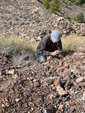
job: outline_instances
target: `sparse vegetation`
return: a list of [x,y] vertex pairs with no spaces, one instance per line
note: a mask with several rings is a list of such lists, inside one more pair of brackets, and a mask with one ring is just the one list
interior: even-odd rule
[[12,37],[2,35],[1,37],[0,35],[0,52],[3,52],[11,55],[15,55],[20,54],[21,56],[22,52],[23,52],[27,54],[28,53],[32,54],[34,57],[35,53],[33,47],[31,43],[25,40],[21,39],[20,38],[15,36],[10,36]]
[[85,22],[84,18],[84,14],[81,12],[77,14],[74,18],[75,21],[80,23],[84,23]]
[[44,0],[43,4],[43,8],[44,6],[45,8],[50,10],[55,13],[58,12],[60,12],[59,5],[59,0]]
[[36,23],[39,23],[40,22],[39,18],[37,18],[35,19]]
[[33,61],[35,57],[35,48],[34,50],[35,46],[33,43],[32,43],[28,41],[15,36],[9,36],[11,37],[8,36],[0,35],[0,52],[3,53],[10,55],[13,57],[13,65],[15,65],[24,64],[24,65],[30,62],[34,62]]
[[64,17],[69,20],[71,19],[68,14],[65,14]]
[[65,50],[75,50],[79,47],[81,47],[79,46],[85,43],[85,37],[80,37],[74,36],[74,39],[73,36],[69,36],[65,38],[62,38],[62,43],[64,51]]
[[85,7],[85,3],[81,5],[83,6],[81,7]]
[[51,8],[50,7],[50,3],[49,5],[50,0],[44,0],[43,3],[43,7],[47,9]]
[[51,0],[50,5],[50,10],[55,13],[60,12],[59,5],[59,0]]
[[62,0],[62,2],[66,3],[64,4],[69,4],[69,6],[72,2],[73,3],[77,5],[80,5],[84,7],[83,5],[85,4],[85,0]]
[[71,1],[68,1],[68,4],[71,5]]

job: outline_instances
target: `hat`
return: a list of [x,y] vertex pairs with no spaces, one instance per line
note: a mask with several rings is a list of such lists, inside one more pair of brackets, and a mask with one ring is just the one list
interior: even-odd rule
[[58,42],[61,38],[61,32],[57,30],[53,30],[51,34],[51,38],[53,42],[54,43]]

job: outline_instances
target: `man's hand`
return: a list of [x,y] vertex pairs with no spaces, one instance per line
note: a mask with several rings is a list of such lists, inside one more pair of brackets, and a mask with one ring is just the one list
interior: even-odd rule
[[55,56],[61,53],[62,52],[57,50],[51,53],[53,54],[50,55]]

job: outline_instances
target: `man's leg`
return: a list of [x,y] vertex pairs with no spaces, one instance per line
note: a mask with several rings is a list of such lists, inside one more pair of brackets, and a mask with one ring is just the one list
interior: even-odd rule
[[39,57],[39,61],[41,62],[45,62],[46,61],[46,57],[42,55]]

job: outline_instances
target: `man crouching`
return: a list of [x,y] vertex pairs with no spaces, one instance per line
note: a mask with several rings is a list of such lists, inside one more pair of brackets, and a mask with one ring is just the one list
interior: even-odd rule
[[50,56],[56,56],[60,54],[62,50],[61,34],[61,32],[57,30],[53,30],[51,34],[48,34],[44,36],[37,47],[36,51],[38,59],[40,62],[45,62],[47,57]]

